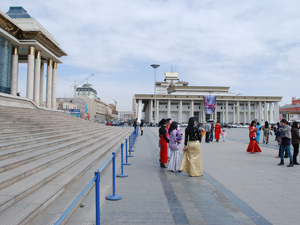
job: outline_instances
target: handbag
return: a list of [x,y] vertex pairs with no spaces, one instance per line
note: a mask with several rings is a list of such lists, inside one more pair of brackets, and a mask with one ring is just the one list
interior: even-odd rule
[[256,137],[250,137],[250,140],[256,140]]

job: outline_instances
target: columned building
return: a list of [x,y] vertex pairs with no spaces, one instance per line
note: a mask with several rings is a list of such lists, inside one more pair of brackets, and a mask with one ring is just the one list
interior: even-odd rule
[[[18,91],[19,63],[27,63],[27,75],[26,98],[34,101],[37,106],[42,106],[45,91],[46,104],[46,108],[52,109],[56,109],[57,66],[61,62],[59,58],[67,54],[60,48],[58,43],[54,39],[52,35],[44,28],[21,7],[10,7],[9,11],[6,14],[0,11],[0,92],[12,95],[13,96],[17,96]],[[42,90],[46,82],[46,91]],[[46,74],[46,79],[43,78]]]
[[[282,99],[282,97],[265,96],[243,96],[229,92],[229,87],[205,86],[189,86],[188,82],[180,81],[177,72],[165,72],[165,78],[164,82],[156,82],[156,95],[152,94],[136,94],[135,98],[138,121],[143,119],[147,122],[154,122],[154,115],[156,115],[156,120],[157,124],[162,118],[171,118],[179,123],[187,123],[190,116],[194,116],[201,122],[206,122],[209,118],[224,124],[248,124],[254,119],[262,123],[266,121],[273,123],[279,121],[279,103]],[[216,105],[214,114],[206,114],[205,110],[204,99],[206,95],[216,95]],[[156,113],[154,113],[154,104],[156,98]]]

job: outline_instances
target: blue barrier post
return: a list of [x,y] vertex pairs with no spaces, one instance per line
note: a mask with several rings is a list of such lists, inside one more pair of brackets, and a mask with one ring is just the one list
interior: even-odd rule
[[115,163],[116,153],[114,152],[111,154],[113,155],[112,164],[113,164],[112,167],[112,171],[113,175],[112,173],[113,190],[113,195],[107,196],[106,199],[109,200],[115,201],[118,200],[122,199],[122,196],[120,195],[116,195],[115,191],[116,187],[115,182],[116,184],[115,179],[116,181],[115,176],[116,178],[115,171]]
[[130,165],[132,164],[128,162],[128,140],[127,138],[125,142],[126,144],[126,163],[122,164],[125,165]]
[[131,139],[130,150],[128,151],[133,152],[135,151],[133,149],[134,145],[134,138],[135,134],[134,136],[135,132],[135,130],[131,135]]
[[96,201],[95,199],[96,205],[96,225],[100,225],[100,172],[98,171],[96,172],[95,173],[96,178],[95,183],[95,189]]
[[120,178],[128,177],[128,175],[124,174],[123,171],[124,170],[123,167],[123,162],[124,164],[123,160],[124,162],[123,157],[123,151],[124,145],[122,142],[121,147],[121,174],[118,174],[117,177],[122,177]]
[[130,135],[129,138],[129,153],[128,157],[135,157],[131,154],[132,150],[132,135]]

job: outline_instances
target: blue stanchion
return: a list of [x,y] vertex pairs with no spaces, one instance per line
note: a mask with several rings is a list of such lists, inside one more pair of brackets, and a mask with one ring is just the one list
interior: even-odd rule
[[116,195],[116,184],[115,186],[116,182],[115,167],[115,163],[116,153],[114,152],[112,153],[113,157],[112,161],[113,163],[112,168],[112,172],[113,176],[112,174],[113,190],[113,194],[109,196],[106,197],[107,201],[108,200],[114,201],[122,199],[122,196],[120,195]]
[[130,165],[132,164],[128,162],[128,140],[127,138],[125,142],[126,144],[126,162],[122,165]]
[[132,139],[133,141],[132,133],[129,137],[129,153],[128,157],[135,157],[131,154],[132,150]]
[[124,177],[128,177],[128,175],[126,174],[124,174],[124,170],[123,167],[124,163],[123,156],[123,151],[124,145],[122,142],[121,147],[121,174],[118,174],[117,177],[124,178]]
[[100,225],[100,172],[98,171],[96,172],[95,173],[96,178],[95,183],[95,196],[96,212],[96,225]]

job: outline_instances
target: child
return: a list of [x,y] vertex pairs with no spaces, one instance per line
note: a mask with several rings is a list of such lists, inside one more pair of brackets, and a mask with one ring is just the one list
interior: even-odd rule
[[182,133],[180,130],[179,126],[176,130],[177,130],[176,133],[176,137],[178,144],[180,144],[182,139],[183,134]]
[[221,134],[223,141],[225,141],[227,134],[224,128],[221,133]]

